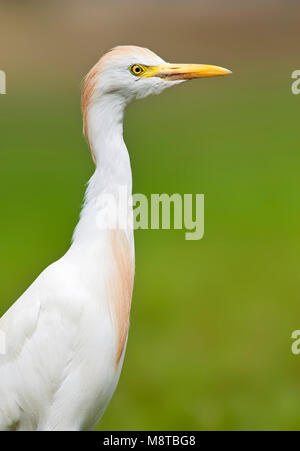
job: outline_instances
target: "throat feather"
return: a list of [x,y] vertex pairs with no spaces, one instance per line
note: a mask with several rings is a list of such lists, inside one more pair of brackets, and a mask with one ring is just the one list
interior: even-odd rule
[[127,338],[129,327],[129,322],[133,289],[134,275],[134,265],[133,256],[131,255],[127,239],[124,231],[120,230],[112,230],[110,233],[110,238],[113,260],[113,270],[109,282],[109,290],[112,303],[112,308],[113,320],[115,325],[117,337],[116,366],[118,365],[122,356]]

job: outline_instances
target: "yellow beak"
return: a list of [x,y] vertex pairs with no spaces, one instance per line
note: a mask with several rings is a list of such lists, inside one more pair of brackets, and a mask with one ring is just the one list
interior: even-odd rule
[[219,76],[227,75],[232,73],[231,71],[225,68],[220,67],[211,65],[197,64],[162,64],[164,65],[149,67],[148,70],[145,74],[146,77],[157,76],[165,79],[170,81],[175,80],[186,80],[190,79],[199,78]]

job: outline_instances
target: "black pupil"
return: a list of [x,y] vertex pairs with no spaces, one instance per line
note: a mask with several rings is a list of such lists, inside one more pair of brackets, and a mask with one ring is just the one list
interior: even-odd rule
[[142,70],[138,67],[136,67],[135,70],[136,73],[138,73]]

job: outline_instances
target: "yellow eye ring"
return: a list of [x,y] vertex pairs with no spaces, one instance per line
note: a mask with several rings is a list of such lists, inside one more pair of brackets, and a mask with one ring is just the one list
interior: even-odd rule
[[138,64],[135,64],[131,66],[130,67],[129,69],[132,74],[136,76],[140,76],[144,73],[145,69],[143,68],[144,67]]

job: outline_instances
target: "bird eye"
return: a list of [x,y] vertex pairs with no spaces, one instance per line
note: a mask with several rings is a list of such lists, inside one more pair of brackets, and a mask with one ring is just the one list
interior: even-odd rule
[[136,76],[140,76],[144,71],[144,69],[141,65],[135,64],[133,65],[129,68],[129,69],[132,74]]

